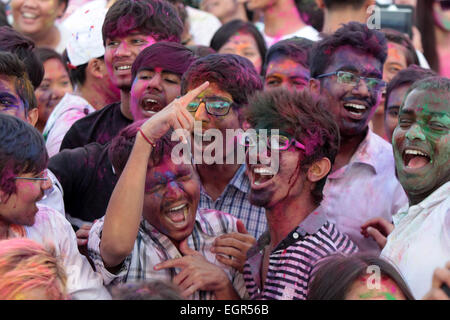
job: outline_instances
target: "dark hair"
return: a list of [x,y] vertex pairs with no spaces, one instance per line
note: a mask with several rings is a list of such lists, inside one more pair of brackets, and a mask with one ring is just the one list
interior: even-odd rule
[[368,266],[375,266],[379,267],[382,276],[386,276],[392,279],[397,285],[404,295],[407,300],[415,300],[408,286],[394,266],[390,262],[379,257],[379,255],[370,253],[358,253],[350,256],[346,256],[340,253],[338,253],[327,257],[317,264],[313,273],[312,279],[309,284],[307,300],[345,300],[352,286],[359,277],[367,274]]
[[111,293],[113,300],[181,300],[183,299],[177,287],[175,287],[172,283],[164,281],[158,280],[148,281],[150,282],[129,283],[125,283],[121,284],[111,287]]
[[385,106],[384,113],[386,117],[388,101],[392,91],[399,87],[406,85],[410,86],[417,81],[426,78],[436,76],[438,75],[430,69],[425,69],[413,64],[406,68],[398,72],[394,77],[388,84],[386,89],[385,100]]
[[431,68],[436,72],[440,72],[440,64],[437,49],[437,42],[435,32],[435,24],[433,16],[433,5],[434,1],[430,0],[417,0],[416,13],[417,28],[418,28],[422,36],[421,36],[423,51],[424,55],[428,62]]
[[[39,48],[34,49],[34,51],[36,55],[43,65],[47,60],[54,59],[60,61],[67,73],[70,77],[70,72],[67,63],[67,57],[66,59],[60,54],[54,50],[50,48],[43,47],[39,47]],[[72,79],[71,77],[71,81],[72,83]]]
[[407,67],[408,66],[412,64],[420,65],[419,60],[414,47],[408,36],[398,31],[391,29],[385,28],[387,29],[381,29],[381,32],[383,32],[388,42],[392,42],[398,44],[402,46],[406,49],[406,55],[405,55]]
[[288,39],[282,40],[276,43],[270,47],[268,51],[266,56],[265,63],[263,66],[263,71],[262,75],[266,75],[267,67],[273,57],[284,56],[302,65],[309,70],[310,53],[314,42],[308,39],[300,37],[294,37]]
[[448,78],[438,76],[434,76],[432,77],[428,77],[424,79],[419,80],[413,83],[413,85],[408,89],[407,94],[411,92],[416,89],[418,90],[433,91],[445,91],[449,93],[450,93],[450,79]]
[[[316,161],[324,157],[328,158],[332,165],[339,149],[340,138],[339,129],[334,120],[326,109],[324,101],[317,97],[315,97],[306,89],[302,91],[290,91],[283,88],[278,88],[272,90],[260,92],[256,94],[250,99],[248,107],[245,113],[247,120],[251,126],[255,128],[274,129],[279,129],[280,133],[284,133],[289,135],[305,145],[306,149],[298,164],[301,169],[305,170]],[[323,197],[323,190],[327,176],[316,183],[315,187],[311,192],[315,204],[319,205]]]
[[183,24],[180,19],[174,6],[168,2],[163,0],[142,0],[138,1],[132,0],[118,0],[107,11],[102,29],[103,43],[105,44],[107,38],[120,37],[128,35],[130,31],[136,29],[142,33],[150,35],[158,41],[167,40],[167,41],[180,42],[181,35],[183,31]]
[[387,56],[387,42],[384,34],[376,30],[369,29],[365,24],[355,22],[351,22],[344,25],[331,35],[324,35],[323,39],[315,43],[312,49],[311,54],[310,67],[311,77],[314,78],[322,74],[333,60],[333,55],[336,50],[343,46],[350,46],[356,50],[372,55],[383,65]]
[[197,58],[203,57],[208,55],[216,53],[216,51],[210,47],[203,45],[189,45],[185,47],[189,48],[192,51]]
[[229,40],[230,38],[238,32],[248,34],[254,38],[258,48],[262,61],[262,65],[264,65],[267,48],[266,43],[263,37],[259,31],[253,23],[247,22],[237,19],[236,19],[224,24],[216,31],[211,40],[210,45],[211,48],[218,52]]
[[26,122],[16,117],[4,114],[0,114],[0,189],[9,195],[16,192],[14,177],[21,173],[38,173],[47,168],[48,156],[44,140],[39,131]]
[[139,53],[132,65],[132,82],[133,82],[138,72],[142,70],[154,69],[156,67],[160,67],[165,70],[182,76],[196,58],[192,51],[179,43],[163,41],[154,44],[146,48]]
[[0,51],[0,74],[3,75],[15,77],[15,88],[19,97],[22,101],[25,109],[25,117],[31,109],[37,108],[37,100],[34,93],[34,89],[32,84],[29,79],[26,71],[25,66],[19,59],[16,55],[9,52],[4,51]]
[[364,4],[367,0],[324,0],[325,7],[330,10],[338,8],[341,8],[351,6],[352,6],[354,10],[361,9]]
[[298,11],[302,19],[306,24],[310,25],[320,32],[322,30],[324,22],[324,14],[322,9],[318,7],[315,0],[294,0]]
[[[138,129],[147,119],[142,119],[134,122],[120,131],[118,135],[112,139],[111,143],[108,150],[108,157],[117,173],[120,175],[123,171],[133,148],[138,130]],[[152,162],[153,167],[159,165],[164,156],[170,156],[173,147],[180,142],[175,141],[171,141],[172,130],[169,130],[166,134],[156,141],[154,142],[156,146],[152,150],[151,154],[149,158]]]
[[[88,66],[88,62],[84,64],[76,66],[76,67],[71,64],[68,56],[67,49],[65,49],[61,55],[64,62],[64,64],[69,71],[69,75],[73,86],[76,84],[83,86],[86,80],[86,70]],[[99,56],[101,57],[97,57],[94,59],[104,60],[104,56]]]
[[181,86],[181,91],[183,95],[187,92],[188,85],[192,86],[201,84],[206,81],[214,83],[223,91],[229,93],[232,97],[235,104],[238,108],[247,104],[250,96],[255,92],[262,89],[262,82],[253,65],[248,59],[234,54],[210,54],[210,55],[197,59],[189,68],[183,76]]
[[35,45],[33,41],[19,32],[8,26],[2,26],[0,29],[0,51],[7,51],[13,53],[18,56],[20,60],[24,63],[30,80],[35,88],[39,87],[45,73],[43,65],[33,51]]

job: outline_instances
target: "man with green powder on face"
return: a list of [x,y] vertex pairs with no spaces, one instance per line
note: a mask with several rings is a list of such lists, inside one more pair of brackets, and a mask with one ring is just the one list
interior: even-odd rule
[[[431,287],[433,272],[436,268],[442,268],[450,259],[450,107],[450,79],[439,77],[430,77],[415,83],[409,90],[399,112],[399,122],[393,133],[393,146],[396,168],[396,175],[408,197],[409,205],[398,212],[394,217],[394,228],[387,238],[386,244],[380,255],[388,258],[397,265],[406,281],[410,287],[416,299],[421,299]],[[370,226],[377,227],[373,222]],[[387,229],[393,229],[386,224]]]

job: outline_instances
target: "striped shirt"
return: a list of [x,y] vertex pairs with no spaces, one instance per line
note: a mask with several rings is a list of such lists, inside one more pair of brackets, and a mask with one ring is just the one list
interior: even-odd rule
[[[180,258],[183,256],[169,238],[143,219],[139,227],[137,238],[131,253],[123,262],[120,270],[115,274],[108,271],[104,265],[100,253],[100,244],[104,218],[95,223],[90,231],[88,243],[89,255],[94,263],[97,271],[102,275],[105,285],[110,286],[120,283],[156,280],[171,282],[175,275],[180,272],[180,268],[171,268],[155,271],[153,266],[170,259]],[[235,269],[224,265],[216,260],[216,254],[210,251],[216,237],[225,233],[237,231],[236,219],[230,215],[214,210],[198,209],[192,234],[188,238],[188,245],[203,255],[207,260],[223,269],[227,275],[236,291],[242,299],[248,297],[242,274]],[[193,300],[210,300],[215,298],[213,292],[197,291],[189,298]]]
[[306,299],[309,281],[316,265],[321,259],[337,251],[347,254],[356,253],[358,249],[348,236],[338,231],[335,226],[326,220],[323,214],[316,212],[310,215],[282,241],[278,245],[270,254],[267,274],[263,288],[261,288],[263,253],[270,242],[269,232],[264,233],[254,247],[249,250],[244,270],[244,278],[250,298],[265,300],[269,299],[286,300]]
[[214,201],[210,197],[206,192],[202,186],[199,204],[199,208],[204,208],[213,209],[228,213],[241,220],[250,234],[257,239],[261,236],[263,232],[267,230],[267,222],[264,208],[252,205],[249,200],[250,186],[250,182],[245,172],[246,166],[242,164],[236,173],[221,195]]

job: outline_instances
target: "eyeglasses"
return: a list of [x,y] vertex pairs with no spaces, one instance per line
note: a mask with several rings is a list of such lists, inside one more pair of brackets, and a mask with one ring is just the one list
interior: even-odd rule
[[440,6],[443,11],[450,10],[450,0],[440,0],[442,1],[438,1],[440,5]]
[[205,103],[206,109],[208,114],[215,116],[226,116],[229,112],[230,109],[233,104],[233,102],[226,101],[222,100],[214,100],[210,101],[201,99],[199,102],[192,102],[188,104],[187,109],[189,112],[194,113],[196,112],[201,103]]
[[381,79],[358,76],[350,72],[342,71],[335,71],[337,72],[328,73],[317,76],[317,80],[324,77],[336,75],[339,83],[355,86],[359,85],[361,79],[365,79],[364,80],[369,90],[374,91],[380,91],[386,86],[386,82]]
[[[288,149],[292,145],[302,150],[306,150],[305,146],[301,143],[294,139],[290,139],[283,135],[271,135],[266,137],[267,139],[267,146],[272,150],[276,150],[283,151]],[[244,134],[246,133],[238,135],[238,142],[242,145],[248,147],[254,147],[258,145],[258,140],[260,140],[261,135],[255,134]]]
[[48,173],[47,175],[47,170],[45,170],[41,173],[40,173],[39,177],[15,177],[14,179],[30,180],[35,181],[45,181],[49,180]]

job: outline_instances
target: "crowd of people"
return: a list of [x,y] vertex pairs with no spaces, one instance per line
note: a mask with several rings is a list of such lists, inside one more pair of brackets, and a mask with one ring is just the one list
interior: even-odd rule
[[450,300],[450,4],[447,0],[394,1],[413,8],[414,22],[411,35],[387,28],[371,28],[368,23],[375,0],[90,0],[1,0],[0,11],[0,299],[103,300],[189,299],[196,300],[274,299],[289,300]]

